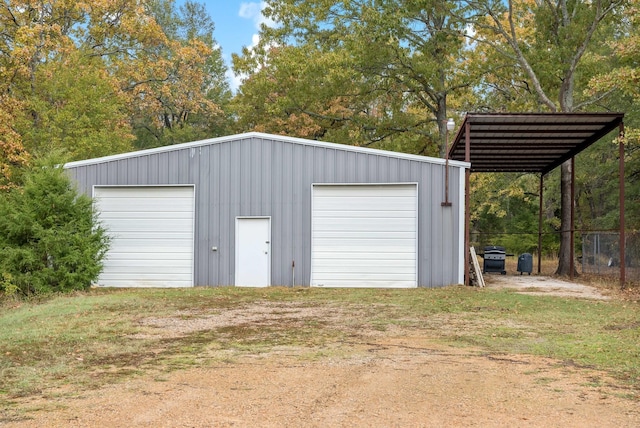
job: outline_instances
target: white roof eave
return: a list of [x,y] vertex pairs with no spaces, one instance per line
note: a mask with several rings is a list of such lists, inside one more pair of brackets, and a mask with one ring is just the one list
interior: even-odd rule
[[[130,152],[84,160],[69,162],[64,165],[65,169],[73,168],[150,155],[154,154],[199,147],[207,145],[223,143],[236,140],[252,138],[258,138],[275,140],[318,147],[321,147],[353,152],[377,155],[437,164],[445,164],[445,159],[382,150],[356,146],[318,141],[286,136],[254,132],[245,133],[190,142]],[[450,160],[449,164],[456,167],[469,168],[470,164],[465,162]]]

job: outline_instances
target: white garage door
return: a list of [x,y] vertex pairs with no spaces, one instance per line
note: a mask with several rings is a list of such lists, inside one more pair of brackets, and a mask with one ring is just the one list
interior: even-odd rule
[[193,287],[194,245],[194,187],[149,187],[96,187],[94,193],[99,214],[99,218],[111,237],[110,247],[104,262],[104,269],[98,280],[99,285],[119,287]]
[[417,185],[413,184],[395,185],[315,185],[313,189],[312,238],[312,264],[311,285],[330,287],[373,287],[404,288],[417,287]]

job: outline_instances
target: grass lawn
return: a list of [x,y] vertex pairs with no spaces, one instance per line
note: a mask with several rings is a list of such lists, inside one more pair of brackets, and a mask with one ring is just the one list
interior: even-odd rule
[[[397,290],[290,288],[274,287],[263,289],[232,288],[148,289],[135,290],[96,289],[86,293],[55,297],[39,302],[6,301],[0,305],[0,403],[9,404],[12,398],[34,394],[53,394],[57,391],[90,389],[131,376],[154,370],[172,370],[209,363],[227,354],[267,352],[274,347],[291,346],[303,347],[320,354],[333,343],[350,341],[359,328],[418,332],[439,342],[461,347],[475,347],[495,353],[530,354],[555,358],[567,364],[603,369],[640,394],[640,303],[632,300],[593,301],[543,296],[526,296],[510,291],[453,286],[448,288]],[[284,317],[267,324],[244,319],[211,328],[193,328],[167,336],[156,334],[160,329],[170,329],[172,320],[190,320],[194,322],[216,314],[222,315],[248,306],[286,304],[301,308],[321,309],[316,317],[306,317],[303,321]],[[334,312],[342,314],[340,319],[323,316]]]

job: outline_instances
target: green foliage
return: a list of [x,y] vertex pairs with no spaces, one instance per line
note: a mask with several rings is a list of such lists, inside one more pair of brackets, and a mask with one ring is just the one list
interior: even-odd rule
[[98,225],[90,198],[78,194],[63,170],[52,162],[41,163],[25,174],[24,187],[12,189],[0,195],[0,293],[29,295],[87,289],[100,273],[102,266],[101,262],[107,249],[108,239],[104,229]]
[[[537,253],[538,239],[539,177],[532,174],[493,174],[472,174],[471,187],[471,194],[473,210],[471,218],[472,240],[472,245],[481,248],[488,245],[498,245],[506,247],[507,252],[515,254],[526,253]],[[559,245],[558,223],[552,211],[556,206],[552,205],[551,215],[543,215],[543,233],[542,248],[543,254],[556,255]],[[549,199],[547,195],[543,209],[543,214],[548,212],[547,203]]]
[[139,83],[130,86],[128,90],[134,97],[135,106],[131,111],[131,122],[136,136],[135,147],[140,149],[174,144],[227,135],[233,120],[227,110],[231,97],[231,92],[225,74],[227,70],[221,51],[213,36],[215,26],[203,4],[188,0],[177,8],[174,0],[156,0],[149,3],[149,13],[158,24],[166,38],[147,54],[143,55],[149,66],[149,71],[138,76]]
[[588,81],[599,73],[607,72],[616,66],[615,54],[609,42],[616,37],[616,29],[620,29],[624,18],[623,10],[626,0],[598,0],[595,4],[563,0],[553,3],[516,0],[507,3],[484,0],[466,0],[467,5],[476,13],[471,15],[470,22],[477,31],[472,37],[477,44],[476,53],[481,61],[480,67],[484,69],[482,87],[492,110],[502,110],[504,106],[512,110],[520,107],[519,111],[558,111],[569,112],[593,109],[607,94],[586,92]]
[[[616,96],[616,90],[631,86],[638,87],[630,74],[616,80],[613,76],[624,76],[617,71],[626,57],[624,47],[629,48],[627,59],[634,57],[637,38],[620,36],[636,33],[632,18],[628,19],[630,5],[637,4],[637,0],[600,0],[593,2],[577,2],[562,0],[555,2],[534,2],[526,0],[499,2],[484,0],[466,0],[466,4],[477,13],[468,15],[476,33],[468,36],[477,44],[473,54],[474,67],[484,70],[481,81],[477,85],[477,99],[470,102],[470,110],[480,109],[494,111],[624,111],[637,108],[624,103],[622,97]],[[619,209],[617,186],[617,149],[612,137],[603,140],[587,152],[576,157],[576,228],[608,229],[616,227]],[[545,179],[546,189],[543,210],[546,230],[567,232],[571,229],[570,198],[557,198],[558,193],[566,194],[571,176],[567,165],[562,165],[563,177],[553,174]],[[492,200],[496,208],[491,211],[482,206],[476,216],[480,218],[515,209],[514,201],[512,197],[497,199],[482,193],[482,197]],[[570,245],[570,234],[564,233],[559,248],[559,273],[569,273]],[[517,231],[519,226],[509,223],[508,216],[497,217],[496,228],[506,227],[510,233]],[[500,183],[487,183],[490,194],[500,194],[506,186],[500,187]],[[533,216],[528,227],[532,230],[537,230],[537,220]],[[547,250],[555,250],[557,244],[547,241]],[[485,222],[479,226],[489,228],[495,223]],[[524,203],[523,210],[529,211]]]
[[74,52],[42,65],[37,71],[33,84],[33,90],[26,102],[29,108],[24,110],[16,125],[28,151],[36,156],[53,152],[64,152],[69,160],[78,160],[125,152],[131,150],[134,137],[128,122],[125,100],[117,89],[117,82],[105,71],[104,64],[99,58],[87,56],[80,52]]
[[71,160],[95,157],[128,151],[135,147],[149,147],[220,135],[226,131],[231,118],[222,108],[231,96],[225,77],[226,67],[213,37],[213,23],[202,4],[187,0],[178,9],[176,0],[120,1],[88,0],[84,1],[34,2],[5,2],[0,13],[0,123],[0,187],[15,184],[17,174],[14,170],[23,166],[31,155],[36,157],[54,150],[61,151]]
[[[280,25],[262,29],[259,45],[234,58],[234,71],[247,76],[234,101],[238,131],[256,130],[427,155],[443,155],[444,118],[452,111],[626,111],[628,125],[639,104],[632,102],[637,93],[637,12],[638,0],[602,0],[592,3],[564,1],[553,2],[469,0],[462,2],[371,1],[280,0],[268,3],[265,14]],[[539,177],[506,176],[475,179],[471,207],[475,242],[504,245],[513,252],[534,252],[537,246]],[[576,158],[576,227],[580,229],[612,229],[618,224],[617,145],[610,136]],[[557,255],[560,248],[560,231],[569,229],[560,198],[560,176],[554,172],[546,177],[543,211],[543,252]],[[636,202],[639,188],[636,140],[627,142],[627,218],[640,219]],[[632,69],[634,73],[607,75],[623,65]],[[627,92],[626,98],[614,92],[620,84]],[[626,222],[634,228],[637,221]]]
[[474,80],[464,65],[463,23],[451,12],[457,8],[455,3],[431,2],[419,5],[412,1],[398,0],[383,2],[368,0],[327,2],[322,0],[270,2],[264,13],[281,24],[274,28],[262,27],[259,45],[253,49],[244,49],[242,56],[234,56],[234,71],[247,76],[235,101],[241,130],[258,130],[351,144],[403,150],[414,153],[444,156],[445,124],[450,99],[467,93]]

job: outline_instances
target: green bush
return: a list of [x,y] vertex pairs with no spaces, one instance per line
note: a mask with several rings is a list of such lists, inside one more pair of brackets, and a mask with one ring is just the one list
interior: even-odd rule
[[102,268],[102,261],[108,247],[108,238],[104,229],[99,226],[90,198],[78,193],[63,169],[48,161],[48,165],[38,165],[25,174],[23,186],[14,188],[0,195],[0,295],[21,294],[25,296],[87,289],[97,278]]

